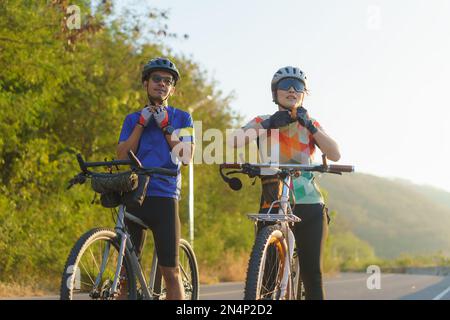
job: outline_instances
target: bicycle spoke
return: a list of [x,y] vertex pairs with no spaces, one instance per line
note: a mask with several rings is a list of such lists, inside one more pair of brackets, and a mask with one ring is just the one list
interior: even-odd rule
[[[83,281],[80,281],[80,284],[83,284],[87,286],[91,286],[91,284]],[[80,290],[81,292],[81,289]]]
[[95,265],[99,273],[100,271],[100,269],[97,263],[93,253],[91,249],[89,247],[89,251],[92,257],[93,261],[93,262]]
[[103,264],[103,258],[106,246],[106,240],[104,244],[104,242],[101,242],[99,256],[100,257],[99,262],[100,260]]
[[261,276],[260,284],[257,290],[257,296],[261,299],[272,298],[279,291],[280,287],[280,282],[282,275],[282,262],[280,258],[281,251],[279,245],[276,243],[272,243],[267,247],[266,247],[262,261],[263,264],[260,272]]
[[93,279],[91,277],[89,273],[81,260],[80,259],[80,263],[86,273],[90,279],[92,283],[93,286],[95,283]]
[[181,272],[182,270],[182,274],[187,278],[185,279],[190,279],[190,278],[186,272],[181,264],[179,265]]

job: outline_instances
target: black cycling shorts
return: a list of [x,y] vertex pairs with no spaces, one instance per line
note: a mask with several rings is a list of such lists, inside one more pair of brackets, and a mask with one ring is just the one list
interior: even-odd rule
[[[178,213],[179,209],[177,199],[165,197],[146,197],[141,207],[135,210],[127,209],[128,212],[141,219],[152,231],[159,264],[164,267],[177,267],[179,259],[180,222]],[[136,253],[140,258],[145,241],[146,235],[145,229],[139,225],[125,218],[125,223],[129,233],[130,233],[132,242],[136,249]]]

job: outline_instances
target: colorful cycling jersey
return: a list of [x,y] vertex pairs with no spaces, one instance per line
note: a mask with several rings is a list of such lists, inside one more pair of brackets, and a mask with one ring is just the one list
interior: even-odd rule
[[[316,149],[315,141],[310,132],[296,121],[286,126],[279,128],[278,138],[273,134],[271,135],[269,130],[267,136],[262,135],[258,139],[258,146],[265,144],[270,150],[271,160],[275,153],[279,163],[288,163],[311,164],[313,155]],[[310,172],[303,172],[299,177],[292,179],[292,186],[294,190],[295,199],[295,203],[302,204],[325,203],[319,188],[316,183],[314,174]],[[281,181],[273,176],[262,177],[262,187],[261,208],[267,209],[272,202],[280,197],[282,190],[282,185]],[[262,115],[255,118],[242,128],[247,129],[251,128],[258,129],[262,129],[260,122],[269,118],[272,115]],[[261,162],[269,162],[264,157],[264,153],[260,152],[260,158]],[[315,126],[323,130],[320,125],[316,120],[312,119]]]
[[[181,187],[181,176],[180,169],[181,163],[176,157],[172,160],[170,147],[162,131],[157,125],[153,117],[144,129],[139,142],[136,155],[141,162],[146,167],[160,167],[179,171],[176,177],[153,174],[151,178],[147,190],[147,196],[153,196],[167,197],[179,199]],[[194,142],[193,121],[189,113],[167,105],[167,110],[169,118],[169,124],[173,127],[180,140],[184,142]],[[126,141],[130,136],[139,120],[140,115],[140,111],[126,116],[120,133],[119,142]]]

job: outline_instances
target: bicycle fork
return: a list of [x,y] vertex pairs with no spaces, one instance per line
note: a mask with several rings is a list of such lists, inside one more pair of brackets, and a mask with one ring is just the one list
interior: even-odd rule
[[[112,286],[110,287],[109,297],[115,297],[117,294],[117,290],[118,282],[120,279],[120,275],[122,267],[123,260],[125,253],[125,248],[127,239],[127,235],[120,230],[116,230],[117,233],[120,234],[120,239],[121,239],[116,270]],[[92,291],[95,294],[98,290],[100,286],[109,256],[111,243],[107,242],[102,257],[102,262],[97,275],[95,282],[94,287]]]
[[[286,221],[281,223],[281,226],[284,231],[283,233],[287,236],[286,243],[287,241],[287,253],[284,258],[284,267],[283,274],[280,285],[280,298],[285,297],[287,292],[289,283],[291,279],[291,261],[293,260],[293,256],[295,243],[295,238],[293,233],[290,227],[290,223]],[[284,179],[283,186],[282,195],[281,195],[279,212],[277,213],[286,215],[288,214],[292,214],[292,210],[289,203],[289,194],[291,181],[291,177],[289,175]],[[289,293],[291,296],[293,293],[293,285],[291,282],[291,289]]]
[[[285,229],[288,229],[284,232],[287,236],[287,253],[284,259],[284,268],[282,278],[280,284],[280,298],[285,297],[288,289],[289,282],[291,279],[290,275],[292,271],[291,268],[291,262],[293,259],[295,240],[293,233],[288,224],[286,223]],[[295,289],[291,283],[291,289],[289,293],[290,295],[295,294],[293,291]]]

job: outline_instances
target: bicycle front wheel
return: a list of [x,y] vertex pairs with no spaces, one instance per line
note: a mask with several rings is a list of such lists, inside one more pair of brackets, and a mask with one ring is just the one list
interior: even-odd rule
[[118,263],[120,247],[119,238],[114,230],[103,228],[97,228],[89,231],[80,237],[72,249],[66,263],[62,279],[60,291],[60,300],[84,300],[97,299],[101,300],[122,299],[136,299],[136,281],[127,249],[125,251],[116,294],[114,295],[111,291]]
[[276,225],[272,225],[263,228],[257,235],[250,258],[247,273],[244,297],[245,300],[269,300],[284,299],[284,297],[280,297],[280,286],[285,266],[285,258],[288,253],[286,240],[280,226]]
[[[185,300],[198,300],[199,294],[199,276],[198,267],[195,255],[193,250],[189,243],[185,239],[180,239],[179,248],[179,266],[182,284],[184,288],[185,296]],[[155,280],[154,298],[158,300],[166,300],[166,287],[162,275],[158,269]]]

